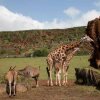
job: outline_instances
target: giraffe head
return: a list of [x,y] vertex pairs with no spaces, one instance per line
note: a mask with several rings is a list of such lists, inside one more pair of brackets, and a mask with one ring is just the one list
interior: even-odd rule
[[88,42],[92,42],[94,40],[89,37],[90,36],[85,35],[85,36],[81,38],[82,43],[83,42],[87,41]]

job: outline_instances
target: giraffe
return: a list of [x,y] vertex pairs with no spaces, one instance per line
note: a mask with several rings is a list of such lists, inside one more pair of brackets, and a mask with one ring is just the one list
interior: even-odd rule
[[[53,51],[49,53],[46,60],[47,62],[48,68],[47,66],[48,80],[48,85],[53,86],[52,77],[52,71],[53,67],[56,68],[55,65],[56,65],[58,61],[59,64],[57,65],[60,70],[62,69],[63,70],[63,76],[67,76],[64,74],[65,72],[66,67],[63,67],[66,66],[68,67],[69,65],[68,66],[69,63],[73,56],[71,54],[74,49],[75,48],[80,47],[80,45],[86,41],[90,41],[89,42],[93,41],[90,37],[86,35],[87,36],[82,37],[79,41],[75,41],[68,44],[61,45],[61,46],[57,48]],[[58,71],[59,73],[58,76],[55,76],[59,78],[58,81],[59,79],[59,86],[60,84],[60,75],[59,75],[61,72],[62,71]],[[63,84],[65,84],[65,79],[64,77]],[[70,59],[67,61],[65,60]],[[71,55],[72,57],[70,57]]]
[[[71,60],[76,53],[76,52],[80,50],[79,47],[75,47],[67,56],[63,66],[63,71],[62,69],[63,73],[63,83],[61,84],[66,85],[68,84],[67,77],[68,73],[67,73],[69,66]],[[59,81],[60,81],[60,80],[59,79]]]
[[63,85],[67,85],[68,84],[67,81],[67,74],[68,76],[67,72],[69,67],[70,61],[73,57],[74,55],[79,49],[78,47],[77,47],[73,49],[67,56],[66,60],[63,65],[63,70],[61,67],[61,64],[58,60],[55,64],[55,68],[56,80],[55,84],[61,86],[61,69],[62,69],[63,75],[63,84],[62,82]]

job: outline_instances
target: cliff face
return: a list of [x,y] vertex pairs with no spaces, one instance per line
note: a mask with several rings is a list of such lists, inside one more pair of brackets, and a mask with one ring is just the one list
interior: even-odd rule
[[97,18],[93,20],[88,22],[87,29],[86,30],[86,34],[94,40],[94,42],[91,42],[93,49],[93,54],[92,52],[91,57],[89,61],[90,61],[90,66],[94,67],[95,68],[100,69],[100,18]]

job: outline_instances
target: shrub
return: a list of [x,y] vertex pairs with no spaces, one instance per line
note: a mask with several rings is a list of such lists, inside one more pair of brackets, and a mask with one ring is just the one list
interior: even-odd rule
[[88,52],[86,51],[79,51],[76,55],[80,56],[84,55],[88,55]]
[[48,55],[48,50],[46,49],[37,49],[39,50],[35,50],[33,54],[34,57],[44,57]]
[[6,53],[6,50],[0,50],[0,53],[1,55]]

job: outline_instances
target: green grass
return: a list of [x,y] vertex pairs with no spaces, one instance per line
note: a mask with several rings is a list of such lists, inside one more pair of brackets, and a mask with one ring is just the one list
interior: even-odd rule
[[[6,58],[0,59],[0,75],[2,75],[6,72],[7,72],[10,66],[16,66],[16,68],[17,70],[23,68],[27,65],[29,65],[36,66],[36,67],[40,66],[41,72],[40,79],[47,79],[46,66],[47,66],[46,62],[45,58],[46,59],[45,57],[37,57],[33,58]],[[75,56],[70,63],[69,69],[68,72],[68,79],[75,79],[75,73],[74,68],[77,67],[87,67],[89,65],[88,60],[88,56]]]

